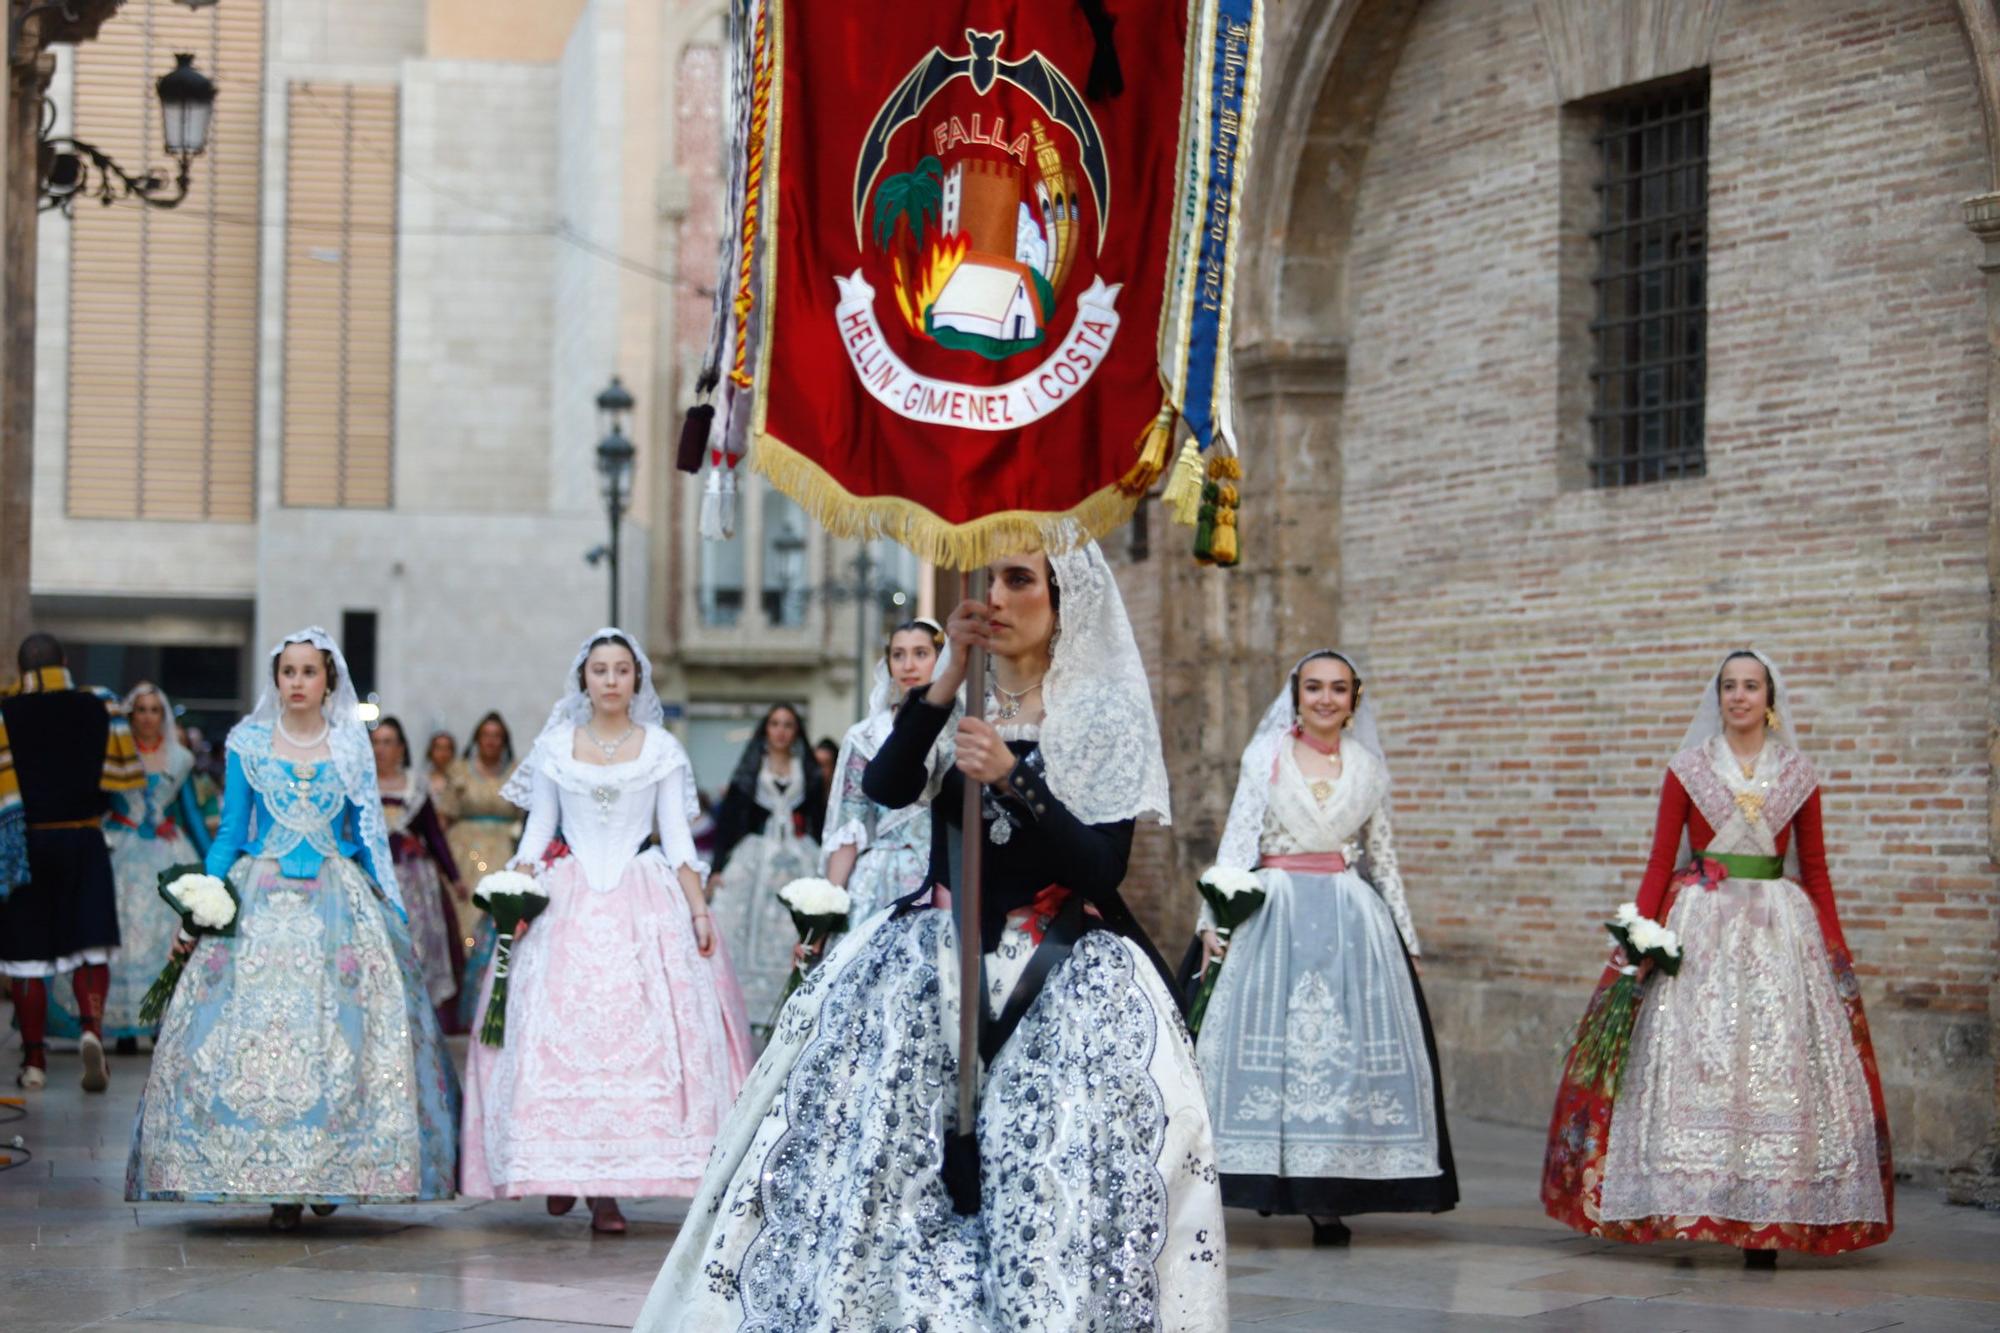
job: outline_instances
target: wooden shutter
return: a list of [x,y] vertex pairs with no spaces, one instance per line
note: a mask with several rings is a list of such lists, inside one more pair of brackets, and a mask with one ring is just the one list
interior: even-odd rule
[[164,152],[155,81],[173,67],[175,52],[190,52],[219,89],[207,150],[193,161],[190,194],[176,210],[159,210],[126,200],[106,208],[88,197],[76,200],[72,235],[67,474],[67,508],[74,517],[249,521],[254,517],[264,5],[260,0],[235,0],[198,12],[161,0],[130,0],[93,41],[76,48],[73,111],[76,136],[101,148],[137,177],[150,167],[172,178],[177,166]]
[[286,506],[387,508],[392,502],[392,462],[398,115],[396,88],[297,82],[288,89],[288,136],[282,495]]

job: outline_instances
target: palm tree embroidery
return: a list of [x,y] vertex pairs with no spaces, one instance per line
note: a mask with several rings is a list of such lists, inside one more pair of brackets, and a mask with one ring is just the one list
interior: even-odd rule
[[888,251],[899,238],[907,244],[894,247],[903,250],[912,268],[917,253],[921,250],[926,229],[940,219],[942,196],[942,164],[936,156],[925,156],[912,171],[890,176],[883,180],[875,195],[873,219],[874,238],[879,248]]

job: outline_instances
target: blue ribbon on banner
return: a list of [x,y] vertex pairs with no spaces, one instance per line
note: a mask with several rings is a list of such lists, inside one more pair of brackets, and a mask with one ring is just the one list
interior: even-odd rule
[[1245,129],[1244,111],[1249,82],[1256,0],[1217,0],[1214,41],[1206,62],[1211,102],[1208,115],[1206,161],[1198,214],[1197,255],[1181,411],[1200,448],[1206,451],[1215,436],[1215,388],[1228,294],[1226,279],[1240,142]]

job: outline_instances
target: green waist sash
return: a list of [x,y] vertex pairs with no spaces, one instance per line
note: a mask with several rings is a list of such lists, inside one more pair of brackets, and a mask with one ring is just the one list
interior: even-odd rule
[[460,817],[460,822],[511,824],[517,820],[515,816],[487,814],[468,814]]
[[1783,861],[1781,857],[1744,854],[1721,853],[1704,851],[1696,854],[1721,865],[1727,870],[1730,877],[1743,879],[1772,880],[1781,878],[1783,874]]

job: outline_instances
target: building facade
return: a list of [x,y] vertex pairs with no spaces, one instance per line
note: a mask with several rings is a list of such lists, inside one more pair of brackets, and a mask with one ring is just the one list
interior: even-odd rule
[[35,621],[78,643],[86,671],[112,686],[152,675],[214,725],[255,700],[263,645],[293,626],[319,622],[343,638],[361,687],[414,730],[464,732],[487,708],[500,708],[524,742],[539,724],[577,641],[609,617],[595,395],[617,373],[635,393],[636,478],[621,541],[621,622],[644,636],[712,788],[753,714],[778,697],[802,706],[816,735],[852,721],[858,611],[823,587],[853,559],[752,483],[737,541],[705,556],[692,534],[692,502],[670,459],[706,336],[719,224],[723,6],[716,0],[234,0],[196,12],[163,0],[131,0],[93,45],[63,50],[52,99],[69,128],[131,165],[158,160],[151,79],[174,50],[191,51],[220,88],[212,137],[186,204],[169,212],[82,203],[42,217],[32,586]]
[[1396,827],[1450,1090],[1458,1105],[1530,1124],[1546,1121],[1563,1047],[1607,948],[1599,921],[1636,892],[1665,767],[1722,652],[1754,643],[1786,669],[1803,746],[1823,774],[1832,875],[1881,1057],[1898,1165],[1931,1177],[1990,1152],[1996,1107],[1995,638],[1996,331],[2000,331],[1999,18],[1990,0],[1777,0],[1282,0],[1274,2],[1236,330],[1240,430],[1247,458],[1243,567],[1223,575],[1191,568],[1182,531],[1152,519],[1152,554],[1123,575],[1152,643],[1175,782],[1177,824],[1150,848],[1172,885],[1154,923],[1178,943],[1194,913],[1188,883],[1214,851],[1246,734],[1296,655],[1332,643],[1359,655],[1394,767]]

